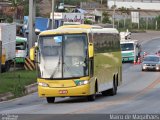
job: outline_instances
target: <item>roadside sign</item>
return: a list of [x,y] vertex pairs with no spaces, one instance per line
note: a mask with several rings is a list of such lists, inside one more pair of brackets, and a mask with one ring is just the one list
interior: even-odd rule
[[139,12],[131,12],[132,23],[139,23]]
[[[54,13],[54,19],[57,20],[63,20],[65,22],[77,22],[81,24],[85,23],[84,22],[84,14],[82,13]],[[52,14],[51,12],[50,17],[52,20]]]

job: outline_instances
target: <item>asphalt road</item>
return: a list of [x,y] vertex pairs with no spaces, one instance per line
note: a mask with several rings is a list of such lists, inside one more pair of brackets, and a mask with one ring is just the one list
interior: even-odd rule
[[[96,101],[92,102],[87,102],[86,98],[56,98],[56,102],[53,104],[48,104],[45,99],[38,97],[36,93],[20,98],[5,102],[0,102],[0,114],[3,114],[4,117],[6,113],[13,114],[32,114],[30,115],[23,115],[23,120],[29,120],[33,118],[33,120],[47,120],[53,118],[57,120],[61,120],[63,118],[68,119],[84,119],[82,120],[89,119],[96,120],[100,118],[100,117],[106,119],[105,114],[119,114],[117,113],[126,114],[138,114],[142,113],[147,114],[147,113],[152,114],[156,114],[160,113],[160,72],[141,72],[141,65],[134,65],[131,63],[123,63],[123,83],[118,89],[118,94],[115,96],[107,96],[105,97],[100,94],[96,95]],[[145,51],[151,54],[155,52],[160,49],[160,39],[156,38],[151,40],[143,41],[142,42],[143,51]],[[56,114],[54,115],[47,115],[49,114]],[[34,116],[33,114],[39,114]],[[90,114],[87,117],[86,114]],[[99,118],[99,113],[101,115]],[[81,114],[79,115],[76,114]]]

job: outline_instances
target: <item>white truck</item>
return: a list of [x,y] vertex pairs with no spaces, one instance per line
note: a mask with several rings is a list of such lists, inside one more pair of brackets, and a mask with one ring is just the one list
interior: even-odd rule
[[130,61],[133,62],[137,62],[139,57],[141,56],[141,46],[139,42],[137,41],[139,40],[135,40],[131,39],[131,32],[128,32],[128,30],[125,32],[121,32],[120,35],[121,39],[120,43],[121,47],[122,58],[122,62],[126,62]]
[[123,41],[120,41],[121,48],[122,58],[122,62],[129,62],[129,61],[133,62],[137,62],[139,57],[141,56],[141,46],[138,42],[138,40],[127,40]]
[[12,62],[14,59],[16,55],[15,47],[16,45],[16,25],[14,24],[4,23],[0,23],[0,65],[1,63],[0,68],[1,70],[0,71],[3,72],[8,71]]

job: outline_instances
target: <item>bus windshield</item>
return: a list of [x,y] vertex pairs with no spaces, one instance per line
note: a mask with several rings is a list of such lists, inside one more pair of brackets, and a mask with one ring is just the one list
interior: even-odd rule
[[40,77],[45,78],[55,79],[60,78],[68,78],[77,77],[88,76],[88,65],[87,67],[88,61],[88,54],[87,49],[88,51],[87,36],[84,34],[70,34],[72,35],[68,35],[48,36],[41,36],[39,39],[39,55],[38,53],[39,60],[39,70],[41,71],[40,76]]
[[134,50],[134,47],[133,43],[124,43],[126,44],[121,44],[121,50],[124,51]]
[[26,43],[24,42],[17,42],[16,45],[16,50],[25,50],[26,48]]

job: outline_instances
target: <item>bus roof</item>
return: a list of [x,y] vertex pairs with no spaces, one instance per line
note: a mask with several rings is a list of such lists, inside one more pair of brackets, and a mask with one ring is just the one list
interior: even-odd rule
[[103,28],[100,26],[88,25],[83,24],[79,25],[68,25],[62,26],[56,29],[44,31],[39,34],[41,35],[45,35],[60,34],[65,34],[78,33],[76,34],[81,33],[91,33],[89,32],[96,33],[114,33],[118,34],[118,33],[117,29],[111,28]]

